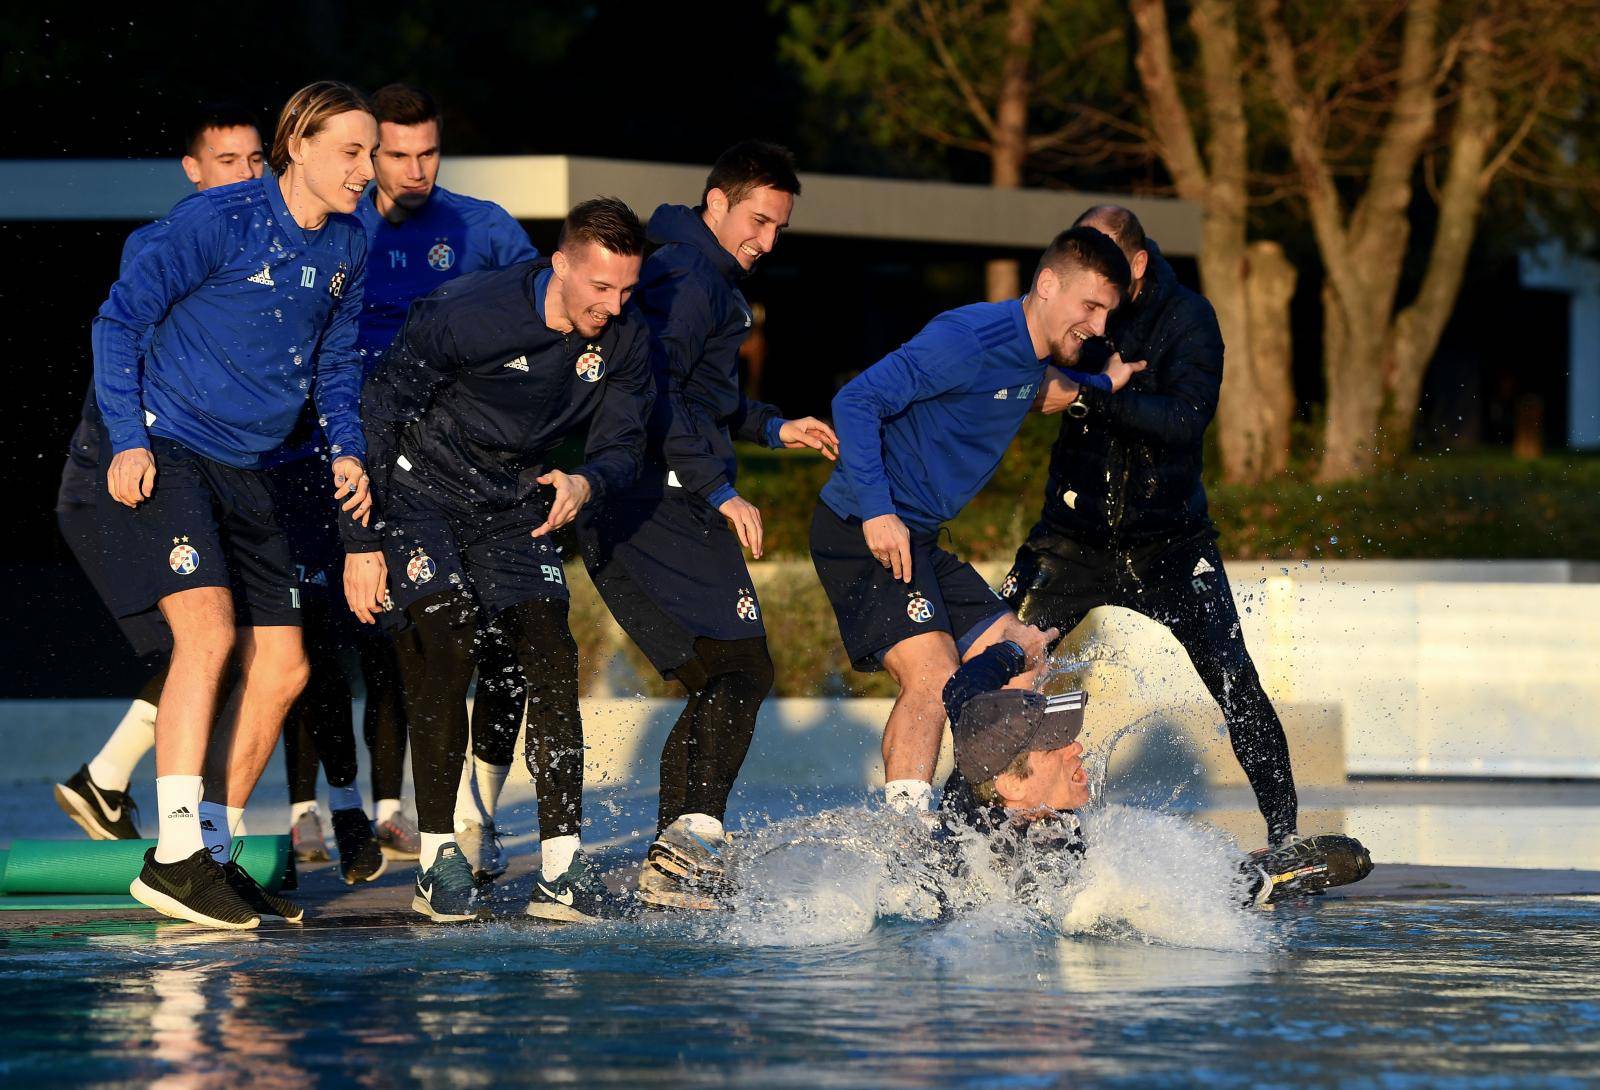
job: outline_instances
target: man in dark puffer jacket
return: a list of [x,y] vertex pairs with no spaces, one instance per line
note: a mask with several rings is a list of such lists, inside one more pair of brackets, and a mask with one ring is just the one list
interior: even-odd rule
[[1070,633],[1095,606],[1116,605],[1145,614],[1173,631],[1224,714],[1235,753],[1252,786],[1274,847],[1296,835],[1297,805],[1287,741],[1249,655],[1219,552],[1201,477],[1204,432],[1215,413],[1222,379],[1223,345],[1214,311],[1203,297],[1182,286],[1130,210],[1110,205],[1091,208],[1076,221],[1113,237],[1129,259],[1134,278],[1129,302],[1112,314],[1103,351],[1149,363],[1115,399],[1090,385],[1082,385],[1066,411],[1052,454],[1043,512],[1002,584],[1001,593],[1023,623]]

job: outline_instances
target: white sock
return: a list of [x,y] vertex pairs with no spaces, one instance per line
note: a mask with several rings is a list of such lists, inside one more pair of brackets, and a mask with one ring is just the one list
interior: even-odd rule
[[376,804],[376,823],[381,824],[392,819],[401,814],[403,810],[402,801],[397,799],[379,799]]
[[167,775],[156,778],[159,829],[155,860],[160,863],[176,863],[207,846],[201,835],[199,816],[203,781],[201,776]]
[[450,833],[438,833],[420,832],[419,867],[424,873],[433,866],[441,849],[445,844],[454,844],[454,835]]
[[244,818],[245,808],[228,806],[225,809],[227,817],[229,831],[232,838],[238,839],[247,835]]
[[688,813],[679,816],[672,824],[688,831],[715,846],[724,839],[724,826],[720,820],[703,813]]
[[231,824],[229,820],[228,809],[225,805],[204,801],[200,805],[200,830],[204,844],[214,860],[220,864],[225,863],[229,860],[232,843]]
[[343,787],[329,786],[330,811],[336,811],[363,808],[363,800],[359,787],[353,783]]
[[144,700],[134,700],[100,751],[88,764],[89,775],[96,785],[107,791],[125,791],[135,768],[143,757],[155,745],[155,732],[156,706]]
[[914,779],[898,779],[889,781],[885,784],[884,791],[885,804],[887,808],[900,812],[915,812],[932,810],[932,788],[930,783]]
[[468,824],[492,824],[495,819],[498,799],[510,772],[510,766],[497,766],[481,761],[475,756],[469,756],[458,791],[454,816],[455,827],[459,829]]
[[580,847],[580,837],[574,833],[548,839],[541,843],[541,874],[545,881],[552,881],[560,877],[571,865]]
[[295,824],[307,813],[318,813],[318,802],[314,799],[305,801],[292,803],[290,810],[290,823],[291,827]]

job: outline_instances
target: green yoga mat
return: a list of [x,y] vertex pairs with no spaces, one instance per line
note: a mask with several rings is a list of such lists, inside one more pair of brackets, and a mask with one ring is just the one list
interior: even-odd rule
[[[0,893],[9,898],[18,895],[114,895],[126,898],[130,884],[142,868],[145,852],[156,844],[153,840],[88,841],[84,840],[18,840],[13,841],[0,875]],[[281,889],[293,867],[289,836],[278,835],[242,837],[237,862],[257,881],[272,892]]]

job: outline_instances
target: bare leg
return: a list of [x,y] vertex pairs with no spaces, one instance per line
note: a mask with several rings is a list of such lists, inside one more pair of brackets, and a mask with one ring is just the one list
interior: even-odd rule
[[943,688],[959,665],[955,642],[947,632],[930,632],[902,640],[883,655],[883,665],[899,685],[901,690],[885,726],[883,749],[886,779],[891,781],[908,779],[930,782],[936,767],[946,719],[942,698]]
[[264,626],[238,629],[240,680],[228,713],[220,723],[207,758],[207,798],[235,808],[244,808],[275,747],[287,712],[304,688],[309,677],[309,667],[299,628],[295,626]]
[[173,632],[174,646],[156,722],[156,752],[157,776],[201,776],[219,692],[233,646],[235,633],[231,592],[225,587],[198,587],[167,596],[158,605]]

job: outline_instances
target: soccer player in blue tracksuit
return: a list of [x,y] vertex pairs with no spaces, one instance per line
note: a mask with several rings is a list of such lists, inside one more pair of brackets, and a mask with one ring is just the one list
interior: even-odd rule
[[[344,866],[348,848],[358,848],[367,828],[355,782],[356,760],[349,683],[336,649],[354,644],[367,694],[363,730],[370,755],[377,838],[386,852],[399,858],[416,858],[419,845],[416,827],[402,809],[406,726],[391,635],[354,623],[337,592],[344,553],[327,504],[291,504],[289,533],[302,583],[312,678],[285,724],[285,765],[289,780],[292,836],[300,859],[326,859],[323,830],[316,806],[317,757],[327,771],[335,837]],[[369,261],[357,342],[369,371],[396,337],[410,303],[461,275],[537,259],[538,254],[519,223],[496,204],[459,195],[436,184],[440,163],[441,115],[437,104],[424,90],[393,83],[370,96],[380,133],[372,188],[363,196],[356,213],[368,233]],[[501,655],[482,670],[473,707],[474,795],[457,808],[475,819],[467,829],[458,828],[459,846],[485,877],[498,876],[506,867],[491,825],[495,797],[509,770],[522,713],[522,680],[511,651],[494,642]],[[271,476],[286,492],[304,495],[321,489],[324,474],[311,441],[291,445],[290,456]],[[482,798],[489,829],[480,824],[476,798]],[[306,419],[305,436],[315,435],[315,419]]]
[[[821,492],[810,532],[815,567],[833,606],[850,660],[858,671],[887,670],[901,688],[883,738],[887,801],[896,808],[927,810],[945,720],[940,691],[960,663],[993,643],[1012,614],[972,567],[937,545],[938,531],[988,482],[1043,386],[1064,388],[1063,403],[1075,395],[1079,385],[1061,369],[1075,362],[1086,339],[1103,336],[1107,314],[1120,303],[1129,283],[1128,263],[1114,242],[1096,230],[1075,227],[1059,234],[1042,256],[1029,292],[1020,300],[970,305],[941,314],[908,342],[854,378],[833,399],[833,414],[840,441],[839,465]],[[1119,390],[1137,365],[1120,364],[1106,381]]]
[[[148,680],[98,753],[53,790],[58,806],[93,839],[139,839],[137,809],[128,787],[134,768],[155,743],[155,721],[166,670],[164,663]],[[99,467],[103,430],[91,380],[62,471],[56,511],[61,534],[103,601],[110,601],[96,497],[104,487]],[[260,134],[250,113],[229,103],[205,106],[188,131],[181,166],[197,192],[260,177],[264,160]],[[171,635],[158,610],[115,619],[137,656],[153,656],[170,650]],[[161,220],[134,230],[124,244],[118,276],[125,274],[141,248],[159,231]]]
[[[334,454],[330,488],[358,518],[368,505],[358,401],[362,367],[354,346],[368,246],[353,211],[370,176],[377,126],[358,91],[325,81],[301,89],[284,107],[264,178],[211,189],[180,202],[134,258],[102,307],[93,329],[96,396],[107,433],[102,458],[108,489],[97,498],[114,554],[107,557],[113,611],[126,616],[157,606],[173,632],[173,653],[156,725],[159,838],[130,890],[137,899],[166,914],[219,928],[253,928],[263,914],[298,921],[299,907],[267,894],[228,858],[229,836],[275,744],[284,715],[304,684],[307,670],[287,544],[258,466],[286,439],[308,396],[314,397]],[[236,652],[242,678],[236,713],[212,729],[224,670]],[[201,814],[202,768],[211,780],[211,812]]]
[[[343,518],[347,551],[345,586],[350,607],[364,623],[379,616],[404,622],[398,644],[422,843],[412,908],[439,923],[471,919],[479,909],[472,869],[453,840],[454,808],[467,735],[465,699],[475,665],[479,630],[494,627],[514,648],[528,687],[527,761],[539,796],[541,867],[526,913],[555,920],[589,920],[612,911],[606,890],[580,851],[583,738],[578,702],[578,653],[567,623],[568,596],[560,554],[549,536],[591,502],[602,503],[632,485],[639,471],[653,393],[647,327],[628,299],[638,279],[645,234],[636,216],[621,201],[600,197],[571,210],[552,258],[462,277],[412,305],[402,330],[362,392],[362,415],[370,445],[378,512],[370,529]],[[563,439],[588,425],[585,462],[569,474],[547,461]]]
[[665,677],[678,679],[688,691],[688,700],[662,751],[657,838],[640,873],[640,899],[661,907],[713,907],[705,892],[724,876],[720,853],[727,800],[752,739],[758,710],[774,681],[756,590],[741,552],[741,541],[758,558],[763,548],[760,512],[736,493],[733,436],[772,447],[812,447],[833,458],[837,442],[830,427],[814,418],[784,420],[775,407],[750,400],[740,390],[738,352],[751,327],[751,310],[738,286],[787,226],[800,185],[787,149],[749,140],[725,151],[710,171],[699,208],[663,204],[650,219],[649,239],[660,247],[646,260],[635,300],[651,327],[657,394],[644,470],[629,495],[584,515],[579,524],[586,565],[613,615]]

